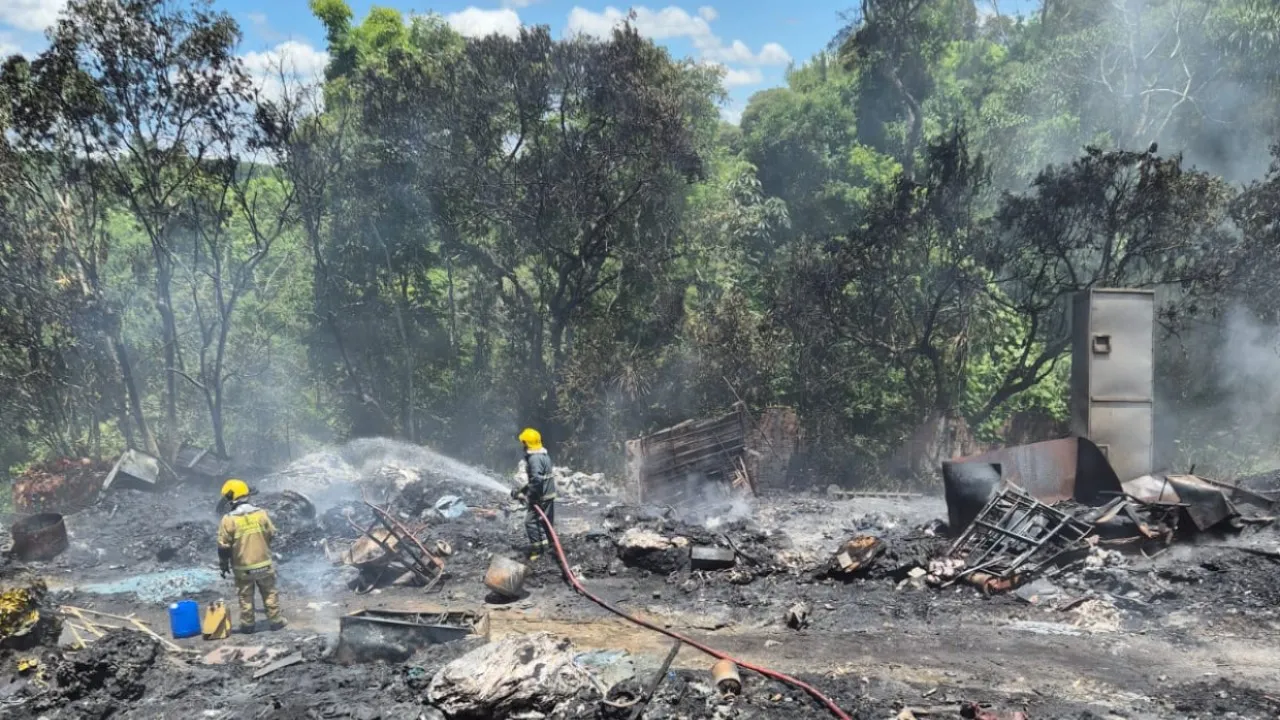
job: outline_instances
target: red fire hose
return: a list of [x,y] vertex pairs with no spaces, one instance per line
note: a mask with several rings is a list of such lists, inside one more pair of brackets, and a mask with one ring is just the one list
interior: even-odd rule
[[542,509],[534,504],[530,504],[538,513],[552,543],[558,561],[567,579],[575,591],[601,607],[631,622],[689,645],[717,659],[730,661],[739,666],[802,690],[819,702],[841,720],[852,720],[850,716],[842,710],[831,700],[814,687],[800,680],[764,667],[742,661],[723,652],[700,643],[680,634],[633,616],[607,602],[588,591],[570,569],[558,536]]

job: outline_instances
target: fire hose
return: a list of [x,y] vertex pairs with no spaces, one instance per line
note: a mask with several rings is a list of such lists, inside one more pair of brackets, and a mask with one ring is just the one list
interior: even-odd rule
[[586,588],[571,570],[557,534],[542,509],[531,502],[529,506],[536,510],[550,539],[558,561],[565,576],[575,591],[606,610],[635,624],[689,645],[719,660],[728,660],[742,667],[805,692],[824,706],[840,720],[851,720],[850,716],[820,691],[811,685],[788,675],[741,660],[675,632],[631,615],[593,594]]

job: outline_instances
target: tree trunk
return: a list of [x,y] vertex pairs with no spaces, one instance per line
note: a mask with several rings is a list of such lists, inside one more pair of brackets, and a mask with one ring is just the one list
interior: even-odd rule
[[902,162],[904,176],[910,179],[914,179],[915,160],[915,153],[922,143],[924,132],[923,126],[924,120],[924,112],[920,104],[908,89],[895,70],[889,70],[887,75],[907,107],[909,127],[907,142],[907,146],[903,155]]
[[459,356],[457,321],[457,312],[455,298],[455,288],[452,258],[447,252],[445,256],[448,287],[448,297],[450,316],[450,352],[451,367],[456,370],[458,366]]
[[166,402],[166,426],[161,434],[165,437],[166,450],[172,443],[172,439],[178,431],[176,406],[177,402],[177,332],[171,297],[171,269],[169,260],[162,249],[157,244],[154,254],[157,263],[156,278],[157,301],[156,306],[162,320],[162,338],[164,346]]
[[143,413],[139,392],[126,344],[118,327],[112,327],[107,337],[111,352],[116,360],[126,392],[129,406],[133,419],[139,431],[145,452],[154,456],[159,457],[159,448]]
[[553,438],[560,438],[559,431],[560,427],[559,423],[558,388],[562,379],[566,357],[565,339],[568,328],[568,320],[567,313],[554,313],[551,323],[551,337],[553,364],[546,383],[547,391],[544,408],[546,418],[545,423],[548,427]]
[[126,447],[131,448],[135,448],[132,426],[128,410],[123,406],[117,406],[117,411],[118,415],[117,420],[120,430],[126,441]]
[[225,440],[223,411],[222,413],[222,394],[221,387],[222,383],[219,380],[213,393],[214,398],[211,409],[211,422],[213,430],[215,442],[215,449],[219,456],[226,458],[228,456]]
[[413,342],[404,315],[409,303],[407,279],[402,277],[400,285],[400,296],[397,300],[396,309],[396,320],[401,337],[404,359],[404,380],[406,389],[402,414],[402,434],[405,440],[412,443],[417,441],[414,414],[415,393],[414,380],[415,372]]

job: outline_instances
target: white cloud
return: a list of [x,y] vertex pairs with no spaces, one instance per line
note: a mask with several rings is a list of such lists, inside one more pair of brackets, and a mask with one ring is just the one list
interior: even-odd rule
[[726,68],[723,83],[726,88],[732,88],[760,84],[763,80],[763,74],[759,69],[755,68],[742,69]]
[[703,49],[703,58],[720,62],[740,63],[759,66],[785,65],[791,62],[792,58],[780,44],[771,42],[764,45],[758,54],[754,52],[746,44],[739,40],[735,40],[729,45],[721,45]]
[[757,61],[762,65],[785,65],[791,62],[792,58],[782,46],[777,43],[771,42],[764,45],[757,57]]
[[[691,39],[697,45],[701,42],[709,42],[715,37],[705,18],[692,16],[682,9],[672,6],[656,11],[642,6],[631,9],[635,14],[634,25],[641,35],[657,40],[685,37]],[[608,37],[614,28],[628,19],[628,13],[611,6],[598,13],[575,6],[569,14],[567,29],[570,34],[581,34],[602,38]]]
[[701,60],[702,64],[718,68],[722,74],[722,80],[726,88],[731,88],[757,84],[763,82],[763,73],[757,68],[736,69],[729,66],[722,62],[709,60]]
[[528,7],[539,0],[502,0],[501,5],[504,8],[511,8],[518,9]]
[[30,32],[41,32],[55,22],[59,13],[66,4],[66,0],[0,0],[0,25],[8,25],[20,30]]
[[704,49],[703,56],[707,59],[722,62],[748,62],[754,59],[755,55],[746,44],[739,40],[735,40],[731,45]]
[[511,37],[517,36],[522,25],[517,13],[508,7],[494,10],[488,10],[475,7],[468,7],[462,11],[448,14],[445,18],[449,25],[460,34],[466,37],[485,37],[494,33]]
[[744,105],[731,105],[720,108],[720,115],[722,119],[732,124],[736,125],[740,124],[745,107]]
[[[640,35],[656,40],[684,38],[690,41],[702,59],[724,63],[731,62],[755,65],[785,65],[791,61],[790,55],[778,43],[767,43],[758,54],[739,39],[727,45],[712,30],[709,24],[720,17],[714,8],[703,6],[695,16],[676,6],[656,10],[641,6],[632,9],[635,14],[633,23]],[[598,13],[581,7],[574,7],[569,14],[566,30],[570,34],[581,34],[601,38],[607,38],[614,28],[628,19],[628,13],[611,6]]]
[[613,28],[624,20],[625,16],[615,8],[606,8],[604,12],[597,13],[575,6],[569,13],[566,28],[567,34],[577,34],[600,38],[608,37]]
[[267,51],[252,51],[240,56],[245,67],[262,93],[269,98],[278,98],[284,93],[284,82],[312,83],[319,80],[329,60],[328,54],[304,42],[290,40],[279,44]]

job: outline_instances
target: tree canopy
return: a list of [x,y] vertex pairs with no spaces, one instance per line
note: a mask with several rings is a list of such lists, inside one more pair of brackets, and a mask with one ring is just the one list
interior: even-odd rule
[[[331,58],[322,78],[257,87],[240,58],[237,23],[204,0],[70,0],[39,56],[7,58],[0,68],[0,458],[6,468],[47,455],[105,454],[130,446],[169,456],[185,441],[208,446],[247,465],[268,466],[324,443],[377,434],[435,446],[467,459],[502,466],[519,427],[537,426],[565,459],[616,468],[624,439],[738,402],[797,407],[805,435],[807,468],[823,481],[875,482],[937,459],[914,446],[940,424],[965,426],[982,442],[1020,442],[1065,427],[1071,296],[1090,287],[1150,287],[1160,298],[1159,400],[1173,418],[1165,462],[1231,456],[1204,428],[1244,420],[1224,405],[1233,366],[1209,349],[1230,342],[1244,320],[1265,339],[1279,320],[1280,6],[1255,0],[1046,0],[1027,18],[991,14],[972,0],[860,0],[824,50],[788,70],[785,85],[755,93],[735,127],[717,117],[724,94],[718,69],[676,57],[625,22],[606,38],[554,38],[548,27],[523,28],[517,36],[461,37],[439,16],[375,8],[359,19],[343,0],[312,0]],[[1251,418],[1250,436],[1260,447],[1273,439]]]

